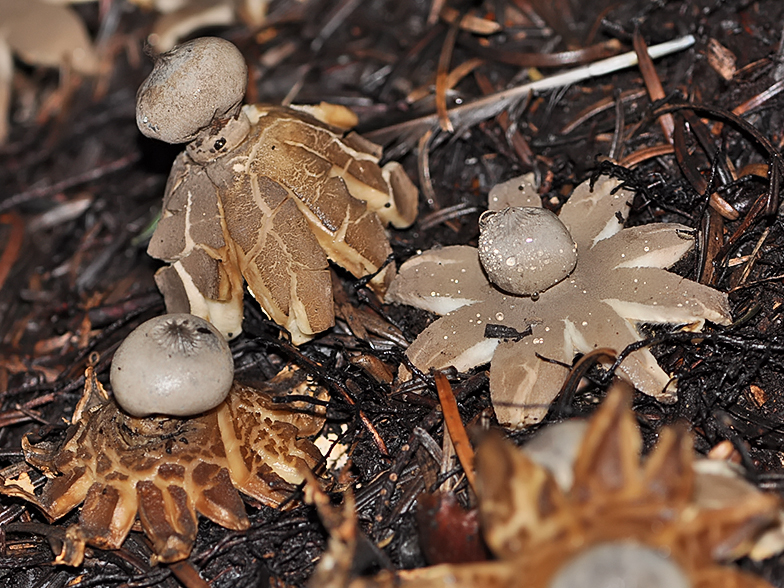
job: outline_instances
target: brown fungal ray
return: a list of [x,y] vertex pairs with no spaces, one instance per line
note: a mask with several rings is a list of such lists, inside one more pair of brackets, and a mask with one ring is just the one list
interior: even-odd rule
[[188,558],[197,534],[197,512],[228,529],[245,530],[250,525],[238,490],[269,506],[279,506],[321,457],[316,447],[301,434],[316,432],[324,420],[317,412],[293,411],[272,400],[282,386],[300,387],[306,384],[301,374],[286,372],[261,389],[235,383],[226,402],[195,418],[181,419],[162,417],[134,418],[122,412],[94,376],[93,367],[88,367],[84,392],[63,444],[46,441],[33,444],[28,436],[22,440],[26,462],[44,472],[49,479],[40,493],[34,493],[26,471],[1,480],[0,493],[24,498],[39,507],[51,521],[57,520],[84,501],[78,523],[68,528],[61,554],[57,555],[56,564],[81,565],[86,545],[115,550],[122,545],[137,515],[153,547],[152,562],[173,562]]
[[[479,489],[480,512],[487,529],[486,538],[491,548],[502,557],[519,557],[536,550],[537,544],[554,542],[567,554],[572,544],[583,549],[588,545],[621,540],[632,540],[666,550],[694,580],[715,567],[715,561],[724,559],[716,547],[735,545],[759,533],[776,519],[780,503],[774,495],[759,492],[742,503],[727,503],[718,508],[706,508],[695,502],[692,439],[684,427],[663,428],[658,443],[648,458],[641,464],[641,437],[631,408],[631,395],[627,384],[617,383],[589,424],[574,464],[574,482],[569,492],[562,492],[552,477],[506,441],[488,439],[477,451],[477,478],[483,482]],[[537,516],[513,516],[519,509],[514,509],[505,516],[499,506],[512,501],[520,502],[527,495],[525,503],[538,512]],[[500,464],[505,461],[515,462],[515,473],[504,480],[499,476]],[[539,549],[551,557],[563,558],[551,547]],[[488,477],[497,480],[495,485],[483,484]],[[540,559],[543,568],[549,567]]]
[[[163,216],[148,249],[149,254],[172,264],[159,273],[157,281],[166,299],[168,311],[185,310],[209,320],[230,338],[241,331],[242,307],[242,278],[270,318],[287,329],[297,345],[335,324],[328,258],[358,277],[376,273],[392,252],[384,228],[385,221],[402,227],[412,223],[416,212],[416,190],[399,165],[378,166],[370,143],[353,135],[343,138],[342,133],[302,111],[281,107],[251,106],[244,109],[251,122],[248,136],[235,148],[208,161],[196,162],[185,152],[175,161],[167,187]],[[370,284],[382,294],[394,274],[394,265],[387,266]],[[188,147],[204,153],[203,136]]]
[[[207,175],[220,188],[221,196],[231,193],[238,198],[248,188],[245,178],[258,179],[260,185],[253,188],[251,204],[266,212],[259,198],[268,197],[275,204],[287,196],[294,203],[328,256],[358,277],[375,271],[384,263],[391,250],[378,217],[365,203],[374,201],[376,194],[388,201],[389,190],[373,155],[357,151],[341,143],[341,135],[305,114],[281,107],[267,107],[259,112],[248,137],[241,147],[230,154],[227,163],[218,162],[206,167]],[[230,235],[247,228],[243,219],[238,218],[233,223],[226,219]],[[229,167],[234,172],[227,178],[225,173]],[[275,191],[271,196],[266,195],[268,190]]]
[[[721,501],[710,506],[696,499],[693,442],[685,427],[663,428],[658,444],[644,462],[640,457],[641,438],[631,406],[631,393],[627,384],[616,384],[588,424],[574,464],[574,481],[570,489],[561,489],[552,474],[499,434],[492,432],[479,445],[476,456],[477,496],[485,541],[498,560],[487,562],[439,565],[347,581],[338,568],[348,574],[353,557],[345,552],[356,545],[340,538],[351,537],[356,524],[355,514],[343,511],[338,518],[329,503],[315,502],[331,535],[330,548],[314,574],[319,588],[360,587],[438,588],[448,585],[457,588],[469,588],[477,585],[502,588],[544,588],[553,586],[553,578],[565,567],[594,547],[631,544],[653,551],[668,559],[687,579],[691,587],[731,586],[738,588],[771,588],[763,578],[720,564],[729,556],[743,555],[731,550],[776,521],[782,503],[776,495],[761,492],[745,493],[743,501]],[[580,585],[590,585],[590,576]],[[328,581],[340,577],[341,584]]]
[[218,192],[201,167],[190,165],[185,154],[181,154],[175,161],[168,179],[161,218],[148,246],[148,254],[172,263],[155,273],[156,283],[164,295],[169,313],[188,312],[210,321],[229,339],[241,333],[242,309],[242,280],[232,243],[226,235]]
[[499,211],[509,207],[517,207],[542,206],[541,199],[531,183],[527,181],[525,177],[517,177],[495,185],[491,189],[488,195],[488,210],[495,211]]

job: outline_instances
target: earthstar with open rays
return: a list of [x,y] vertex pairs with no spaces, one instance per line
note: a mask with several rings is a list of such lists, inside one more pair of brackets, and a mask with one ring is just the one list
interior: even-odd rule
[[[205,413],[187,418],[151,417],[135,418],[121,410],[100,384],[91,364],[85,372],[85,387],[64,440],[23,438],[22,447],[26,462],[0,472],[0,493],[20,497],[40,508],[50,521],[58,520],[83,502],[78,522],[68,527],[54,563],[81,566],[87,545],[105,549],[120,549],[137,517],[152,546],[151,563],[172,563],[189,557],[198,529],[197,512],[226,528],[242,532],[251,526],[239,491],[273,508],[285,503],[322,456],[317,448],[306,436],[317,433],[325,421],[320,411],[305,407],[302,402],[285,405],[275,400],[292,392],[320,396],[324,389],[312,387],[303,371],[286,369],[257,388],[234,383],[226,401]],[[42,471],[48,479],[41,490],[35,491],[30,474],[33,467]]]
[[[578,186],[557,217],[568,229],[577,248],[578,261],[572,274],[536,297],[509,294],[490,282],[480,262],[478,248],[460,245],[430,250],[405,262],[391,285],[386,301],[409,304],[444,316],[422,332],[406,353],[415,366],[423,370],[453,366],[462,371],[490,362],[490,390],[499,422],[513,426],[526,426],[541,421],[567,376],[567,367],[542,360],[538,355],[570,365],[576,353],[587,353],[598,347],[611,347],[619,351],[642,338],[634,325],[641,323],[683,325],[688,330],[699,331],[706,320],[727,325],[731,319],[726,294],[666,271],[694,246],[691,228],[672,223],[623,228],[633,193],[621,188],[619,180],[600,178],[591,189],[587,182]],[[677,398],[669,377],[646,348],[631,353],[620,366],[620,374],[641,391],[667,403]],[[517,178],[496,186],[490,193],[488,210],[499,211],[509,207],[541,207],[541,201],[527,178]]]
[[740,491],[727,481],[714,497],[706,496],[704,485],[720,485],[694,467],[693,441],[685,426],[662,427],[657,443],[645,459],[641,457],[642,439],[631,405],[632,395],[624,383],[616,383],[586,426],[571,459],[560,461],[569,474],[568,488],[555,475],[496,431],[490,431],[478,445],[475,462],[478,511],[483,538],[495,558],[482,561],[448,563],[397,571],[384,570],[371,577],[352,577],[360,536],[352,493],[347,493],[342,506],[334,506],[317,484],[306,485],[306,500],[313,502],[330,534],[330,544],[308,585],[312,588],[470,588],[477,586],[500,588],[575,588],[619,586],[655,588],[772,588],[767,580],[725,564],[751,553],[766,531],[779,525],[781,502],[778,496],[755,489]]

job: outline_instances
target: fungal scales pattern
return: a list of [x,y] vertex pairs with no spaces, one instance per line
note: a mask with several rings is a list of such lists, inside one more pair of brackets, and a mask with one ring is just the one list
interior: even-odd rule
[[[726,294],[665,271],[694,246],[691,228],[677,224],[653,224],[623,229],[633,194],[611,178],[600,178],[592,189],[588,182],[577,187],[558,215],[577,246],[578,263],[570,276],[535,297],[510,295],[489,282],[475,247],[453,246],[424,252],[404,263],[388,292],[387,301],[407,304],[444,315],[421,333],[406,352],[412,363],[423,371],[453,366],[462,371],[490,362],[490,389],[498,421],[515,428],[540,422],[560,389],[576,354],[607,346],[619,351],[642,338],[635,327],[639,323],[677,324],[698,332],[706,320],[727,325],[731,319]],[[620,365],[620,374],[641,391],[664,402],[676,401],[675,387],[647,348],[632,352]],[[495,187],[490,193],[488,209],[501,210],[509,206],[542,206],[529,178],[518,178]],[[411,376],[404,368],[400,375]],[[562,363],[547,362],[545,357]]]
[[377,165],[381,148],[353,133],[345,134],[339,129],[323,122],[304,109],[258,105],[244,107],[240,117],[247,117],[251,129],[239,145],[229,148],[219,139],[197,139],[175,161],[167,184],[162,217],[148,247],[149,255],[170,263],[156,274],[156,281],[165,298],[168,312],[188,312],[209,320],[229,339],[241,333],[243,280],[269,317],[288,330],[297,345],[334,325],[334,308],[328,258],[359,278],[379,272],[369,284],[382,295],[394,273],[394,263],[383,267],[392,251],[384,227],[389,223],[399,228],[411,225],[417,213],[417,191],[399,164],[392,162],[382,168]]
[[[81,565],[87,544],[103,549],[119,549],[137,517],[153,548],[152,563],[171,563],[189,557],[197,532],[197,512],[228,529],[242,531],[251,525],[238,490],[268,506],[276,507],[288,499],[307,473],[323,456],[305,436],[317,434],[323,424],[323,417],[306,410],[275,402],[275,397],[296,391],[307,395],[309,385],[303,372],[285,370],[262,387],[248,387],[235,383],[228,397],[221,405],[199,416],[182,419],[163,417],[134,418],[121,411],[99,383],[91,366],[87,369],[84,393],[77,406],[64,442],[23,438],[22,447],[28,467],[6,477],[0,474],[0,493],[23,498],[39,507],[53,522],[84,502],[78,522],[68,528],[55,564]],[[42,471],[48,479],[39,493],[33,489],[29,467]]]

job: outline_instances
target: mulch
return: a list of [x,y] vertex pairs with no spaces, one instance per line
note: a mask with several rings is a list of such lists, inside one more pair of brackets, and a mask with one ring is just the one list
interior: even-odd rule
[[[729,293],[735,324],[697,339],[651,326],[645,331],[663,368],[679,376],[680,401],[666,406],[638,394],[634,405],[649,448],[661,426],[684,419],[690,423],[700,453],[727,439],[735,447],[755,484],[776,492],[784,487],[784,361],[784,229],[778,217],[782,163],[777,151],[784,140],[784,4],[777,0],[580,2],[533,0],[449,1],[450,9],[501,23],[500,30],[484,35],[428,15],[435,0],[272,0],[267,24],[253,31],[243,24],[206,30],[237,43],[252,70],[248,101],[346,104],[359,115],[361,132],[388,139],[391,125],[435,112],[437,103],[452,106],[595,59],[613,39],[630,52],[636,33],[648,46],[691,33],[697,38],[693,48],[654,62],[665,93],[651,100],[640,67],[522,98],[503,113],[448,133],[437,130],[425,141],[416,136],[392,136],[385,155],[399,160],[421,189],[420,215],[411,229],[390,231],[397,263],[421,250],[455,244],[476,244],[478,219],[493,184],[533,170],[546,206],[557,211],[577,184],[602,167],[621,175],[637,192],[630,224],[677,221],[698,229],[698,249],[673,270]],[[152,277],[159,264],[146,255],[146,240],[160,207],[168,171],[180,148],[142,138],[134,123],[135,92],[153,65],[143,48],[156,15],[116,0],[117,27],[103,40],[110,66],[101,82],[85,79],[51,116],[38,116],[41,103],[58,89],[58,73],[17,62],[10,138],[0,151],[0,468],[21,460],[20,439],[27,433],[61,428],[81,395],[88,356],[99,353],[98,375],[106,383],[113,350],[134,327],[165,309]],[[345,323],[297,349],[286,344],[249,295],[243,335],[231,343],[240,379],[266,380],[289,361],[308,369],[332,392],[327,425],[351,451],[351,471],[362,528],[370,540],[356,567],[361,571],[409,568],[426,564],[414,508],[427,465],[415,452],[423,431],[440,443],[444,427],[432,378],[414,385],[386,384],[363,368],[356,355],[379,359],[395,372],[405,357],[400,344],[373,334],[360,339]],[[52,524],[21,501],[0,496],[0,585],[17,587],[108,586],[222,586],[304,585],[326,545],[327,536],[312,506],[281,511],[249,504],[252,529],[239,535],[202,519],[192,556],[184,565],[151,567],[144,535],[133,531],[120,551],[90,549],[83,568],[53,567],[49,541],[77,519],[77,511]],[[394,323],[410,341],[435,318],[424,311],[379,304],[362,284],[337,269],[350,302],[361,312]],[[465,425],[493,419],[485,370],[450,376]],[[555,402],[547,422],[590,413],[603,396],[608,377],[594,369],[589,384]],[[784,558],[739,563],[784,587]],[[96,2],[76,6],[94,36],[105,25]],[[658,121],[664,112],[674,115],[673,149],[655,149],[669,144]],[[437,79],[465,64],[465,70],[448,90]],[[516,432],[512,438],[522,442],[531,432]],[[608,165],[609,155],[624,168]]]

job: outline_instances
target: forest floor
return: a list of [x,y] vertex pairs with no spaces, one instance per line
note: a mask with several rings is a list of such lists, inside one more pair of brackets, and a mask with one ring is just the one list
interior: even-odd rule
[[[436,0],[272,0],[266,24],[254,28],[243,22],[200,30],[235,42],[251,69],[246,102],[310,104],[324,101],[348,106],[359,116],[359,131],[385,146],[385,159],[398,159],[420,189],[419,217],[411,228],[388,232],[398,266],[417,252],[441,246],[477,244],[479,218],[494,184],[533,171],[545,206],[557,212],[572,191],[609,157],[629,169],[624,178],[637,193],[628,225],[675,221],[697,229],[697,253],[689,255],[672,270],[728,293],[734,322],[722,331],[731,337],[685,340],[653,327],[645,333],[660,337],[652,350],[665,370],[679,377],[679,402],[666,405],[638,393],[633,404],[649,449],[662,426],[686,419],[700,454],[728,439],[740,456],[750,480],[765,490],[784,490],[784,361],[784,234],[779,209],[782,163],[775,151],[784,143],[784,3],[777,0],[640,0],[583,2],[524,0],[448,1],[449,7],[499,26],[483,34],[429,15]],[[144,48],[157,15],[124,0],[74,5],[102,52],[104,74],[83,80],[63,95],[57,71],[16,60],[8,139],[0,151],[0,467],[22,461],[21,440],[26,433],[62,428],[81,396],[88,357],[98,353],[97,376],[106,384],[113,351],[132,329],[165,309],[152,277],[161,264],[146,254],[150,226],[157,220],[170,166],[182,148],[143,138],[135,125],[135,92],[154,64]],[[405,357],[403,342],[353,330],[345,321],[298,349],[279,343],[279,330],[246,292],[244,334],[231,342],[238,379],[264,381],[290,362],[306,369],[330,391],[345,390],[352,401],[333,393],[326,426],[350,449],[351,472],[362,530],[376,548],[364,568],[406,569],[425,565],[414,503],[421,490],[421,461],[400,450],[423,428],[440,445],[444,428],[432,380],[413,388],[376,378],[356,359],[379,360],[394,374]],[[236,534],[202,518],[189,566],[212,586],[305,585],[329,537],[312,506],[300,505],[285,511],[249,504],[250,531]],[[40,513],[20,500],[0,496],[0,585],[14,587],[201,585],[181,570],[149,565],[150,547],[135,529],[119,551],[90,549],[82,568],[56,567]],[[652,102],[639,67],[524,97],[499,115],[475,112],[453,135],[436,129],[429,137],[395,131],[392,125],[435,112],[439,100],[450,109],[503,89],[632,49],[635,30],[649,46],[692,33],[697,40],[693,47],[654,62],[664,99]],[[409,343],[436,317],[424,311],[381,303],[344,271],[336,270],[359,317],[389,320]],[[467,426],[494,420],[485,365],[470,373],[449,376],[460,395],[459,412]],[[552,408],[545,423],[592,413],[606,390],[598,376]],[[784,559],[780,556],[761,562],[742,561],[740,566],[784,587]],[[656,115],[668,105],[687,102],[709,108],[675,111],[676,143],[671,148]],[[436,93],[436,75],[456,71],[446,90]],[[78,519],[78,509],[52,525],[61,531]],[[758,132],[754,135],[734,124],[739,116]],[[532,432],[518,430],[511,437],[522,443]],[[390,486],[389,471],[402,472]]]

